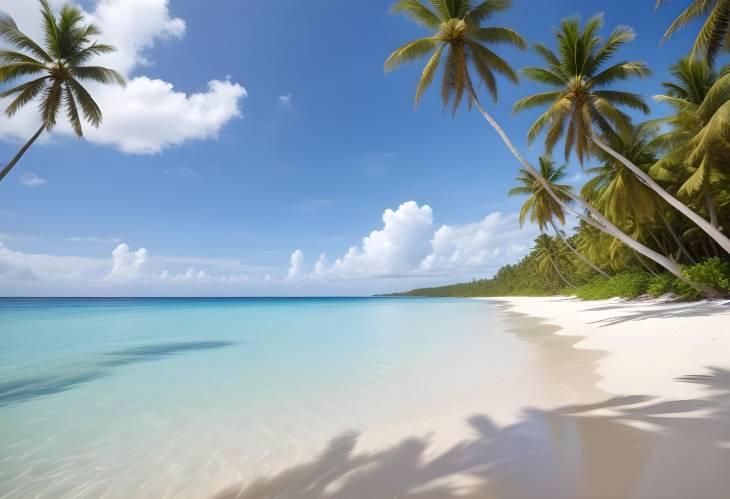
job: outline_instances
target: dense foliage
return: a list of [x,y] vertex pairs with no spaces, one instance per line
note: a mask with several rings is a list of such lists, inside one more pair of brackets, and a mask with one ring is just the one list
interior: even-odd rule
[[[642,267],[629,267],[607,277],[592,273],[590,267],[576,264],[564,258],[556,259],[563,277],[554,268],[552,272],[540,271],[542,259],[537,241],[535,249],[517,264],[504,266],[490,279],[475,279],[469,282],[437,287],[418,289],[402,293],[395,293],[394,296],[459,297],[533,296],[574,295],[587,300],[606,299],[616,297],[631,299],[646,295],[657,297],[670,293],[678,299],[697,299],[703,296],[696,289],[669,273],[651,273]],[[726,296],[730,296],[730,262],[714,257],[697,264],[682,267],[684,274],[693,281],[711,286]],[[565,280],[575,283],[574,288],[566,284]]]

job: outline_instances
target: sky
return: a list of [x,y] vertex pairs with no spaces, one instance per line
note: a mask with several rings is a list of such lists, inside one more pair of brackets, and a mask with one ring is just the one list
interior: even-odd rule
[[[492,276],[500,266],[516,262],[529,251],[536,227],[520,227],[516,217],[523,199],[507,197],[519,165],[479,114],[462,108],[455,116],[441,107],[438,84],[428,91],[416,111],[412,100],[423,62],[384,74],[383,61],[396,47],[427,32],[401,16],[389,14],[390,1],[280,0],[272,3],[237,0],[84,0],[76,2],[105,32],[100,38],[119,50],[96,61],[124,73],[127,87],[89,87],[105,115],[100,129],[85,125],[85,139],[74,138],[65,120],[31,147],[0,187],[0,296],[251,296],[368,295]],[[628,82],[623,88],[646,95],[656,118],[670,111],[650,101],[667,77],[667,68],[690,48],[696,24],[660,45],[661,34],[688,1],[672,0],[657,12],[653,0],[551,0],[514,0],[512,9],[491,19],[490,24],[515,28],[530,42],[554,46],[553,30],[564,17],[605,12],[604,36],[616,25],[627,24],[636,29],[637,39],[622,49],[614,60],[642,59],[655,71],[653,77]],[[539,143],[527,145],[526,132],[539,111],[511,115],[514,101],[542,89],[523,79],[518,86],[499,78],[499,100],[487,106],[518,147],[534,162],[542,151]],[[39,126],[36,106],[30,105],[14,117],[0,116],[0,161],[8,161]],[[0,10],[12,15],[21,30],[40,39],[39,11],[32,0],[0,0]],[[540,63],[534,52],[499,46],[498,52],[517,68]],[[586,175],[572,159],[568,178],[578,186]],[[64,2],[51,0],[54,9]]]

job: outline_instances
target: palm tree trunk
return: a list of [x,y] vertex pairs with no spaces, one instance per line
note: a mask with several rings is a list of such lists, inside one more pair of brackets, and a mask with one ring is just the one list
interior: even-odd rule
[[681,271],[680,267],[673,261],[630,237],[609,221],[597,210],[581,198],[571,193],[569,194],[573,200],[580,204],[591,216],[573,208],[561,200],[555,193],[547,181],[540,174],[519,152],[501,127],[482,106],[476,95],[470,78],[467,73],[467,85],[471,100],[485,119],[494,129],[511,152],[521,164],[563,208],[572,213],[578,218],[592,226],[618,239],[632,249],[646,256],[669,271],[678,278],[694,287],[700,292],[709,292],[705,287],[691,282]]
[[549,220],[551,225],[556,234],[563,242],[573,253],[579,257],[579,259],[588,265],[602,275],[606,277],[610,277],[607,273],[603,271],[591,262],[579,252],[569,243],[567,239],[563,237],[561,233],[555,224],[553,220]]
[[19,160],[31,145],[32,145],[45,129],[45,124],[40,127],[30,139],[20,150],[10,162],[4,167],[0,173],[0,181],[2,181],[12,169]]
[[657,209],[657,213],[670,234],[677,244],[679,249],[688,259],[693,264],[697,263],[693,256],[691,255],[667,220],[665,216],[661,212],[661,210]]
[[707,208],[709,219],[710,217],[710,224],[716,229],[720,230],[718,217],[717,215],[716,206],[714,200],[711,196],[709,192],[705,191],[705,200]]
[[639,253],[637,251],[633,250],[632,250],[637,260],[652,276],[656,276],[657,274],[646,264]]
[[594,133],[591,138],[595,144],[602,149],[615,158],[635,174],[641,182],[658,194],[664,200],[679,211],[702,229],[728,253],[730,254],[730,238],[726,237],[718,228],[714,226],[666,191],[660,186],[647,174],[636,165],[601,141]]
[[576,289],[576,286],[569,282],[562,274],[556,264],[552,256],[548,255],[548,257],[554,269],[558,275],[566,284],[572,288]]
[[667,254],[671,254],[658,238],[652,229],[648,229],[648,232],[651,238],[655,243],[659,249],[660,250]]

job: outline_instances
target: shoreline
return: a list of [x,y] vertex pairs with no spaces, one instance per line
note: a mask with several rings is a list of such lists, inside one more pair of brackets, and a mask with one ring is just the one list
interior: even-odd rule
[[372,497],[409,497],[421,499],[523,499],[527,497],[608,499],[616,497],[651,499],[715,498],[730,485],[727,471],[730,461],[730,306],[721,303],[663,304],[614,300],[591,302],[556,297],[552,298],[483,298],[500,306],[511,335],[534,346],[535,357],[524,369],[539,369],[528,403],[507,419],[498,416],[502,408],[518,409],[508,400],[482,400],[482,409],[429,420],[370,439],[374,435],[344,435],[331,441],[316,457],[273,475],[219,491],[213,499],[254,499],[272,497],[368,499]]
[[597,374],[601,377],[596,386],[612,395],[637,394],[672,398],[697,396],[700,388],[696,385],[676,381],[685,376],[705,373],[710,369],[730,369],[730,300],[664,303],[659,300],[630,301],[616,298],[607,300],[586,301],[570,297],[496,297],[475,299],[504,304],[511,311],[539,318],[559,329],[553,333],[558,336],[576,337],[575,349],[599,350],[606,353],[598,360]]

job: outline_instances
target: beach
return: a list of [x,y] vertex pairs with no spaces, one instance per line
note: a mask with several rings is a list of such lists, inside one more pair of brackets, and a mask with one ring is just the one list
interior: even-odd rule
[[[216,499],[289,497],[306,498],[334,497],[343,498],[402,497],[428,499],[574,498],[579,499],[648,498],[725,498],[730,484],[730,313],[728,302],[708,302],[665,304],[655,301],[633,302],[618,299],[592,302],[562,297],[548,298],[502,298],[486,300],[505,306],[512,334],[539,347],[536,359],[549,386],[551,400],[537,402],[514,412],[496,410],[503,422],[499,423],[492,413],[477,412],[425,421],[390,436],[391,444],[348,433],[330,442],[317,458],[243,487],[232,487],[218,495]],[[515,409],[510,400],[486,403],[488,408]],[[561,406],[560,401],[572,398],[580,402]]]
[[326,299],[76,299],[0,300],[2,330],[0,401],[0,498],[123,497],[158,498],[390,498],[447,499],[574,498],[719,498],[730,485],[730,394],[729,309],[723,302],[668,304],[617,301],[583,302],[571,298],[447,299],[374,298]]

